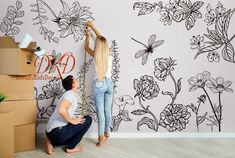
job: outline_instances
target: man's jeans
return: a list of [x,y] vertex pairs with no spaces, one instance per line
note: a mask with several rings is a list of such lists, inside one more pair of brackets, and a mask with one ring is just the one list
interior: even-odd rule
[[94,100],[96,108],[96,110],[98,118],[98,132],[99,136],[103,136],[104,134],[104,132],[110,132],[110,128],[112,119],[111,114],[111,109],[113,93],[113,87],[111,79],[106,77],[106,78],[100,81],[96,79],[95,78],[93,82],[94,88]]
[[53,146],[55,146],[68,145],[68,149],[72,149],[76,147],[76,145],[80,142],[84,135],[86,133],[90,126],[92,122],[92,118],[89,116],[85,116],[86,121],[82,124],[74,125],[70,123],[65,126],[61,127],[58,127],[54,129],[48,133],[47,131],[46,134],[48,138],[51,142]]

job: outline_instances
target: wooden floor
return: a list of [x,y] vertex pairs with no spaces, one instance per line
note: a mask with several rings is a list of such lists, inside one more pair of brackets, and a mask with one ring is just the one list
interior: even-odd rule
[[103,147],[99,148],[95,146],[95,140],[86,138],[82,140],[81,145],[85,148],[85,152],[69,154],[65,153],[62,147],[56,147],[55,152],[51,157],[44,152],[43,141],[41,138],[37,142],[36,150],[32,151],[16,153],[15,158],[76,158],[235,158],[235,138],[229,139],[231,138],[189,138],[181,139],[183,138],[176,139],[172,138],[166,139],[167,138],[141,139],[109,139]]

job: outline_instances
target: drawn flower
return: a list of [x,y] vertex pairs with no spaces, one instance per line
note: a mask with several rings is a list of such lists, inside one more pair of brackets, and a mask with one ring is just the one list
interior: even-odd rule
[[191,77],[188,81],[188,82],[190,86],[189,91],[192,92],[199,88],[204,88],[206,84],[206,83],[210,78],[210,72],[206,71],[202,72],[204,73],[199,73],[198,72],[197,77]]
[[42,89],[46,97],[46,99],[47,99],[54,97],[58,97],[56,98],[60,99],[64,92],[64,90],[61,83],[60,78],[56,79],[57,78],[53,78],[53,79],[49,81],[49,84],[46,84],[46,85],[42,87]]
[[114,101],[115,104],[119,106],[119,110],[125,110],[126,105],[134,105],[135,103],[134,99],[130,96],[128,95],[124,95],[122,96],[118,97],[120,98],[115,98]]
[[210,90],[214,93],[222,93],[223,91],[232,92],[233,92],[233,89],[229,88],[231,86],[232,82],[233,81],[224,81],[224,78],[220,77],[215,78],[217,79],[211,78],[208,80],[211,81],[207,83],[207,87],[211,89]]
[[93,19],[91,15],[93,14],[89,11],[89,7],[81,7],[78,1],[73,2],[73,4],[71,8],[64,2],[61,0],[61,1],[63,5],[63,11],[60,11],[58,18],[54,21],[58,23],[58,24],[61,29],[61,33],[60,37],[63,38],[64,38],[72,34],[75,41],[76,42],[79,40],[77,39],[82,39],[84,35],[84,27],[86,23],[90,20],[94,20]]
[[216,13],[218,17],[225,13],[226,9],[227,8],[224,8],[222,3],[219,1],[216,8],[215,9]]
[[207,57],[209,62],[214,62],[212,61],[219,62],[220,60],[220,56],[218,52],[214,51],[207,54],[209,55]]
[[176,10],[176,9],[178,5],[178,1],[180,0],[169,0],[169,2],[170,3],[166,4],[165,8],[170,11],[172,11]]
[[191,41],[190,46],[191,44],[191,49],[198,49],[199,50],[205,45],[204,40],[204,36],[197,35],[199,36],[195,37],[197,36],[193,36],[193,38],[189,41]]
[[205,103],[206,99],[206,96],[204,94],[198,97],[198,103]]
[[148,100],[153,99],[153,98],[158,96],[160,89],[158,85],[154,80],[152,76],[144,75],[145,76],[141,76],[140,81],[138,79],[134,79],[134,89],[136,90],[136,94],[135,97],[138,96],[139,96],[143,99],[142,100],[146,99]]
[[143,57],[142,58],[142,65],[145,65],[147,62],[149,54],[152,54],[154,52],[154,48],[155,48],[163,44],[164,42],[164,40],[155,41],[156,39],[156,35],[154,34],[152,34],[149,39],[148,42],[148,46],[147,46],[144,44],[138,41],[133,38],[131,38],[131,39],[144,46],[146,48],[141,50],[140,50],[135,54],[135,58]]
[[180,131],[186,128],[186,125],[189,121],[190,116],[191,118],[191,114],[184,105],[180,104],[168,104],[160,114],[160,116],[159,125],[160,125],[165,128],[170,132],[173,132],[177,130]]
[[154,75],[158,80],[163,81],[164,81],[169,74],[170,72],[174,70],[174,67],[173,66],[177,65],[175,64],[175,60],[172,60],[171,56],[170,58],[158,58],[154,60],[155,69],[154,71]]
[[159,12],[161,16],[160,21],[165,23],[163,24],[165,25],[171,25],[172,23],[172,17],[168,11],[164,9],[163,9]]
[[173,12],[173,20],[177,22],[181,22],[181,21],[185,20],[185,26],[189,31],[195,25],[196,19],[201,18],[202,18],[202,13],[198,10],[203,6],[204,2],[200,1],[196,1],[196,2],[192,4],[191,1],[184,1],[180,0],[178,5],[182,8],[180,9],[178,9]]
[[121,110],[120,109],[119,114],[122,120],[127,122],[128,121],[132,121],[132,120],[129,116],[129,111],[127,110]]
[[208,13],[205,14],[206,18],[204,21],[208,24],[206,25],[211,25],[215,23],[217,18],[217,14],[215,10],[213,9],[211,9],[211,5],[209,3],[207,7],[208,8],[206,8]]

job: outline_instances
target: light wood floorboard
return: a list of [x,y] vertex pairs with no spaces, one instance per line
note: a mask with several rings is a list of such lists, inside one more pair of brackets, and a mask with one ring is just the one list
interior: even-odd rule
[[167,138],[139,139],[119,139],[117,138],[113,139],[109,139],[103,147],[99,148],[95,146],[96,140],[87,138],[82,140],[81,144],[85,149],[85,151],[78,153],[68,154],[64,152],[63,147],[55,147],[55,153],[51,156],[47,155],[44,150],[44,142],[41,138],[37,140],[36,150],[31,151],[16,153],[15,157],[18,158],[235,158],[235,138],[178,138],[180,139],[173,138],[165,139]]

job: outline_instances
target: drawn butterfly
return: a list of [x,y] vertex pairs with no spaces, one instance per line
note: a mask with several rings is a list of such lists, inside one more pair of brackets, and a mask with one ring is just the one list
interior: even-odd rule
[[153,53],[155,48],[163,44],[164,42],[164,40],[160,40],[156,41],[156,35],[154,34],[152,34],[149,39],[148,42],[148,46],[140,42],[133,38],[131,38],[131,39],[144,46],[145,48],[146,49],[139,50],[135,55],[135,57],[136,59],[142,57],[142,65],[145,65],[147,62],[149,54],[152,54]]

